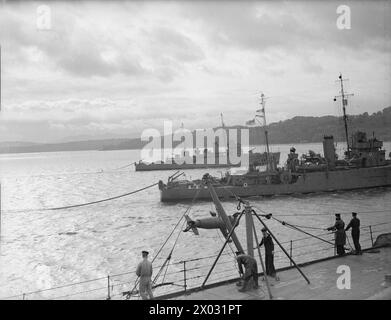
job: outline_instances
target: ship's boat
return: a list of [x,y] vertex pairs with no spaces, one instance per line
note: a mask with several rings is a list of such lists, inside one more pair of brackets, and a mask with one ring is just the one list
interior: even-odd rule
[[[391,160],[385,158],[385,152],[382,148],[384,143],[374,137],[367,140],[366,133],[358,131],[353,135],[351,148],[346,154],[345,159],[338,160],[335,150],[333,136],[325,136],[323,142],[324,156],[310,152],[299,159],[293,147],[289,155],[285,166],[273,170],[259,171],[251,167],[245,174],[228,173],[222,178],[212,177],[213,185],[219,197],[223,198],[259,196],[284,195],[298,193],[306,193],[356,189],[378,187],[391,185]],[[207,186],[203,181],[211,176],[207,174],[202,179],[190,180],[170,181],[166,183],[161,182],[159,186],[162,202],[200,199],[210,199],[210,194]]]

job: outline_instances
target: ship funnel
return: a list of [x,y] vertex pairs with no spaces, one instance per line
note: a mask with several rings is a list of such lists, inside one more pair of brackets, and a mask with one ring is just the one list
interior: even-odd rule
[[324,152],[324,156],[327,162],[330,167],[334,167],[335,165],[336,157],[335,153],[334,140],[333,136],[324,136],[323,145]]

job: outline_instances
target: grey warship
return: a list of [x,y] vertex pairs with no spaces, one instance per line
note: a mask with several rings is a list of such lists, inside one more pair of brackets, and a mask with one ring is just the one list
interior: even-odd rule
[[[344,93],[342,75],[340,75],[342,104],[347,148],[344,159],[339,159],[335,152],[334,139],[332,135],[324,136],[323,145],[323,156],[311,152],[307,155],[303,155],[300,160],[295,149],[291,148],[285,167],[279,167],[271,161],[264,172],[255,167],[250,165],[246,174],[232,174],[228,172],[221,178],[216,178],[206,174],[201,179],[193,180],[181,180],[171,177],[167,183],[159,180],[160,198],[162,202],[170,202],[192,200],[211,199],[206,180],[211,180],[219,198],[225,198],[300,194],[360,189],[369,188],[391,186],[391,159],[386,159],[386,152],[383,148],[383,143],[374,136],[368,138],[366,132],[355,131],[349,141],[346,111],[348,94]],[[267,133],[265,129],[266,143],[268,147]]]

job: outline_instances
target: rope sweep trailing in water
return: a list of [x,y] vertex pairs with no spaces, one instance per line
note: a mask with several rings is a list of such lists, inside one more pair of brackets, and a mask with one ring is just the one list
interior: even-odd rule
[[66,206],[47,208],[28,209],[12,210],[8,210],[2,212],[18,212],[39,211],[49,211],[62,210],[80,207],[91,205],[95,204],[109,201],[117,199],[131,195],[140,192],[158,185],[158,182],[147,186],[127,193],[112,197],[94,201],[89,202],[80,204]]

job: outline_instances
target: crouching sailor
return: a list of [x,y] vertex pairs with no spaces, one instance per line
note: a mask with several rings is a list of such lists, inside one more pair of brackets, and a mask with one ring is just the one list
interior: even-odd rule
[[136,275],[140,277],[139,288],[140,296],[141,296],[143,300],[151,299],[155,298],[153,297],[152,288],[152,279],[151,281],[152,273],[152,263],[148,260],[148,256],[149,252],[147,251],[142,251],[142,255],[143,259],[138,265],[136,271]]
[[357,217],[357,213],[356,212],[352,212],[352,218],[350,222],[346,228],[345,231],[347,231],[351,228],[352,228],[351,235],[354,243],[355,249],[355,254],[358,255],[362,255],[361,247],[359,242],[360,234],[360,221]]
[[[258,269],[256,260],[252,257],[241,252],[236,252],[237,258],[236,256],[237,263],[238,261],[239,273],[242,275],[243,285],[241,289],[239,289],[240,293],[248,290],[248,286],[251,279],[253,279],[254,284],[253,285],[253,286],[256,290],[258,287]],[[245,268],[245,272],[243,274],[243,264]]]

